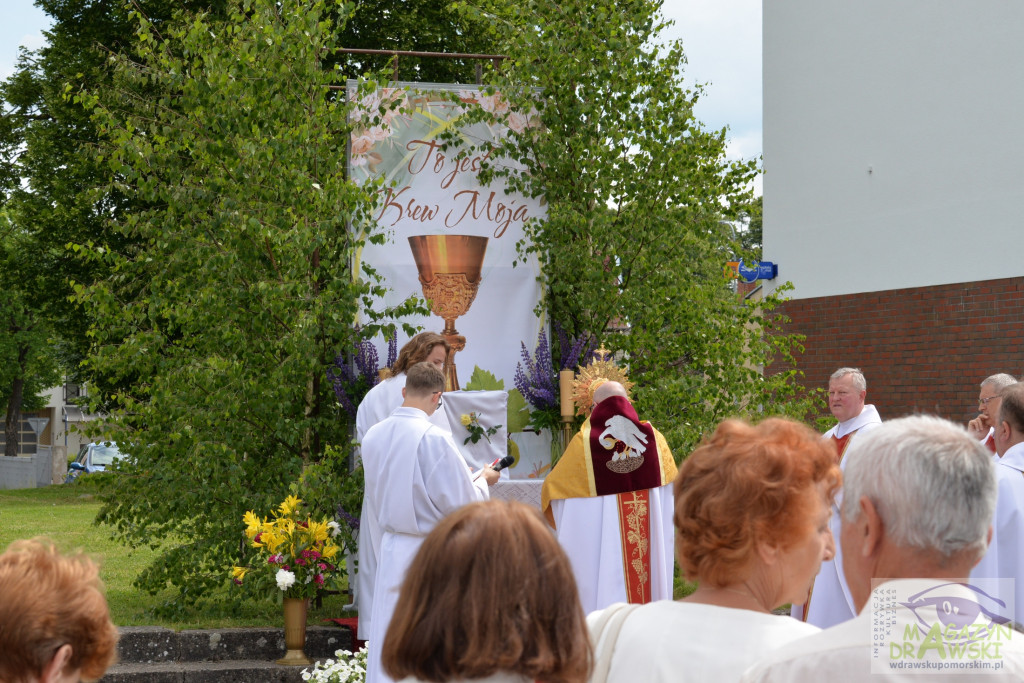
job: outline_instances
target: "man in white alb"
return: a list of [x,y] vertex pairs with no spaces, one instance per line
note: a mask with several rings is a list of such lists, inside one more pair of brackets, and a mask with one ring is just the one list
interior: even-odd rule
[[[841,468],[845,468],[845,452],[855,438],[881,425],[881,419],[874,405],[865,404],[866,392],[866,381],[862,372],[856,368],[843,367],[834,372],[830,378],[828,391],[829,407],[838,424],[825,433],[823,438],[830,439],[836,444]],[[841,549],[837,547],[835,559],[823,563],[813,586],[808,604],[792,607],[794,616],[820,628],[825,628],[852,618],[857,615],[843,574]],[[836,498],[830,525],[834,538],[840,538],[841,524],[839,509],[842,496],[841,491]]]
[[377,683],[389,680],[380,667],[380,653],[405,572],[423,539],[445,515],[466,504],[489,497],[487,487],[498,480],[499,473],[486,467],[473,478],[449,433],[431,424],[428,418],[439,406],[444,386],[444,374],[432,364],[423,361],[408,369],[403,395],[404,403],[392,415],[368,430],[362,444],[365,476],[364,511],[377,522],[372,547],[377,549],[375,577],[366,596],[370,602],[367,683]]
[[967,426],[968,433],[983,443],[991,453],[996,454],[996,447],[994,435],[996,421],[1000,407],[1000,399],[999,394],[1003,389],[1016,383],[1016,378],[1004,372],[987,377],[980,385],[978,403],[979,415],[970,421]]
[[[424,360],[442,370],[450,347],[443,336],[433,332],[423,332],[414,336],[401,348],[393,365],[387,372],[389,376],[383,379],[369,391],[358,406],[356,422],[356,440],[361,443],[369,429],[388,417],[403,404],[407,369]],[[360,518],[355,598],[359,611],[358,638],[368,640],[373,586],[378,550],[373,544],[380,535],[376,519],[366,513],[365,498]],[[427,419],[443,430],[451,431],[443,406],[439,406]]]
[[997,459],[995,463],[998,491],[995,517],[993,521],[993,535],[986,554],[971,573],[971,578],[1013,579],[1015,583],[1014,609],[999,612],[1019,623],[1024,623],[1024,538],[1024,384],[1016,383],[1002,389],[1000,393],[1001,405],[993,420]]

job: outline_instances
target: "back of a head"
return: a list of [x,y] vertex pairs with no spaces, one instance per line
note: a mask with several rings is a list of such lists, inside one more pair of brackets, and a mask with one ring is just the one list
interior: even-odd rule
[[396,680],[409,676],[428,681],[483,678],[502,671],[552,683],[584,682],[589,676],[592,656],[586,624],[569,561],[537,510],[508,500],[470,504],[445,517],[425,539],[407,572],[382,651],[383,669]]
[[1000,390],[1001,403],[998,419],[1000,423],[1007,422],[1013,430],[1019,434],[1024,434],[1024,383],[1014,383]]
[[110,619],[96,565],[84,556],[63,556],[49,541],[34,539],[30,541],[15,541],[0,557],[0,680],[9,683],[38,680],[58,649],[69,644],[72,649],[66,671],[80,670],[85,679],[99,679],[116,658],[117,630]]
[[445,379],[442,371],[432,364],[427,362],[420,362],[410,367],[407,371],[405,387],[407,394],[416,397],[423,397],[444,389]]
[[441,335],[434,332],[421,332],[409,340],[401,349],[391,370],[394,375],[406,372],[415,364],[425,361],[435,346],[443,345],[446,351],[450,351],[450,343]]
[[621,383],[614,381],[607,381],[600,384],[594,391],[593,401],[595,405],[612,396],[619,396],[623,398],[629,399],[628,393],[625,388]]
[[737,419],[726,420],[681,464],[674,486],[675,503],[676,549],[680,566],[687,579],[721,587],[744,579],[754,566],[757,542],[785,548],[798,539],[812,523],[811,515],[818,498],[817,486],[822,483],[831,496],[837,490],[841,477],[834,446],[805,425],[787,419],[769,418],[754,426]]
[[995,506],[996,485],[990,453],[961,427],[940,418],[928,416],[913,416],[886,422],[854,440],[845,458],[842,517],[854,521],[860,515],[859,502],[863,496],[874,503],[889,538],[899,546],[934,552],[947,559],[964,552],[980,556],[986,548],[987,536]]

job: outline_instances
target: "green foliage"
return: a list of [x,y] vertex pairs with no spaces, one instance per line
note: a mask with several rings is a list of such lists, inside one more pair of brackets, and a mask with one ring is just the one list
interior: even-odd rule
[[507,428],[508,433],[520,432],[527,428],[530,418],[530,410],[525,400],[518,389],[512,389],[508,391]]
[[[507,417],[507,430],[509,434],[523,430],[529,422],[529,409],[525,400],[518,389],[512,389],[508,392]],[[468,391],[487,390],[504,390],[504,381],[499,379],[492,373],[475,366],[470,380],[463,389]],[[479,437],[472,442],[476,443]]]
[[470,380],[463,389],[469,391],[488,390],[504,390],[504,381],[499,379],[492,373],[482,369],[478,366],[475,366]]
[[[47,33],[48,44],[33,52],[23,51],[15,71],[0,87],[0,185],[11,219],[23,227],[30,242],[47,316],[52,320],[53,346],[68,376],[95,386],[131,385],[132,377],[79,376],[78,362],[88,353],[88,318],[83,306],[71,299],[72,281],[90,283],[105,275],[108,265],[100,259],[84,259],[68,247],[72,244],[87,244],[118,252],[133,248],[130,236],[109,229],[108,219],[133,209],[137,198],[103,186],[107,174],[105,166],[91,153],[99,136],[87,110],[63,96],[67,82],[96,89],[110,81],[109,57],[112,51],[130,51],[135,31],[127,3],[116,0],[37,0],[36,4],[54,19]],[[167,19],[173,8],[218,7],[223,0],[139,0],[131,4],[159,24]]]
[[[450,0],[362,0],[355,5],[352,16],[340,30],[338,45],[347,48],[432,52],[485,54],[494,53],[494,40],[487,34],[485,26],[469,17],[461,16],[450,7]],[[357,77],[368,71],[381,70],[401,81],[475,83],[476,60],[400,57],[396,75],[392,56],[350,54],[337,56],[341,72],[345,77]]]
[[[112,620],[119,626],[160,626],[176,630],[259,626],[281,628],[281,609],[273,603],[252,600],[241,603],[226,598],[238,593],[237,588],[225,579],[225,586],[200,608],[186,606],[177,601],[171,588],[150,596],[131,585],[134,579],[152,560],[157,552],[147,547],[131,549],[111,539],[105,528],[92,524],[101,505],[97,495],[99,487],[107,477],[86,477],[73,486],[58,485],[32,489],[0,490],[0,551],[5,550],[14,540],[43,536],[49,538],[64,552],[83,551],[98,563]],[[344,594],[325,597],[322,607],[310,605],[309,624],[318,624],[325,618],[338,616],[350,597]]]
[[46,403],[41,393],[59,382],[60,375],[58,362],[50,341],[53,329],[53,322],[45,278],[40,270],[31,236],[25,229],[9,220],[7,212],[0,210],[0,323],[0,409],[5,415],[5,455],[14,456],[18,451],[21,412],[40,409]]
[[[349,433],[325,375],[339,349],[355,348],[361,336],[419,310],[411,301],[389,310],[371,310],[371,297],[380,287],[372,271],[357,277],[347,267],[362,244],[347,229],[349,220],[369,224],[373,186],[358,188],[345,177],[348,103],[327,89],[336,76],[321,65],[336,46],[334,27],[352,7],[315,2],[283,6],[268,0],[239,0],[228,7],[226,21],[206,14],[175,13],[173,20],[157,25],[137,12],[137,60],[123,54],[115,59],[112,88],[68,94],[92,111],[102,140],[96,155],[112,175],[110,190],[132,197],[139,209],[110,221],[109,228],[135,245],[124,253],[78,244],[83,257],[100,262],[110,275],[92,285],[78,284],[75,295],[94,318],[88,372],[132,380],[127,387],[98,397],[112,409],[104,431],[135,456],[113,487],[99,516],[125,541],[136,546],[172,539],[137,581],[150,592],[175,585],[181,602],[189,603],[223,585],[224,568],[240,559],[239,523],[245,510],[271,508],[308,466],[323,459],[328,445],[349,443]],[[360,333],[350,326],[358,313],[371,322]]]
[[763,239],[762,229],[763,225],[763,197],[757,197],[739,213],[742,224],[740,231],[740,241],[747,258],[751,261],[758,261],[762,259]]
[[511,158],[519,164],[493,163],[481,176],[503,178],[513,189],[545,198],[548,218],[527,225],[528,242],[519,246],[539,259],[545,293],[543,308],[572,335],[603,330],[600,341],[610,350],[625,352],[638,411],[662,430],[676,453],[683,456],[725,416],[802,411],[792,372],[763,373],[770,361],[786,364],[799,340],[779,333],[778,297],[742,302],[728,289],[722,265],[741,249],[733,240],[731,223],[751,200],[751,184],[758,167],[754,161],[730,163],[725,158],[726,130],[707,130],[693,117],[701,86],[683,87],[684,52],[678,41],[655,47],[665,23],[656,0],[529,0],[520,3],[480,0],[459,5],[470,17],[491,23],[492,34],[503,37],[498,48],[511,58],[488,78],[516,113],[534,112],[539,126],[513,126],[507,113],[477,115],[513,128],[491,159]]
[[344,546],[345,552],[355,554],[357,550],[356,538],[363,495],[363,468],[361,462],[352,470],[349,465],[352,451],[327,445],[321,460],[306,467],[299,480],[290,487],[291,492],[303,500],[313,517],[335,519],[340,524],[340,534],[337,541]]

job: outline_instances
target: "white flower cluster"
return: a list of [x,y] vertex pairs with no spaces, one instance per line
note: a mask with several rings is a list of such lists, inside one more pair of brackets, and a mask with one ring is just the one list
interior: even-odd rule
[[367,645],[354,654],[347,650],[339,650],[334,653],[338,660],[328,659],[322,662],[317,662],[312,670],[304,669],[301,673],[302,680],[317,683],[364,683],[366,675]]
[[279,590],[286,591],[295,583],[296,577],[293,572],[283,569],[279,569],[276,575],[276,580]]

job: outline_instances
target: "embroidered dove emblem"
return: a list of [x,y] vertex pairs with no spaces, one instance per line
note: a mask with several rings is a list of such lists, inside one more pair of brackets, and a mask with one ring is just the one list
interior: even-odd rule
[[[606,429],[602,432],[598,440],[603,447],[610,450],[614,449],[615,453],[612,458],[612,462],[622,460],[628,457],[640,457],[645,451],[648,438],[632,421],[622,415],[614,415],[605,422]],[[617,442],[621,442],[625,448],[616,448]]]

